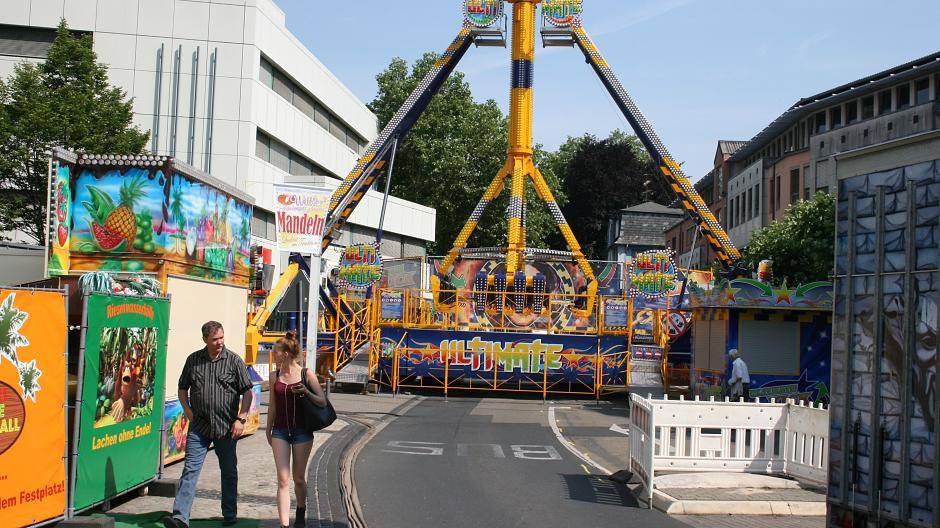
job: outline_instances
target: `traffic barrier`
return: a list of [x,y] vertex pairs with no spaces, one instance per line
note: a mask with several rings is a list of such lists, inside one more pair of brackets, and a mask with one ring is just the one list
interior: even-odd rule
[[785,475],[818,485],[824,485],[827,477],[829,412],[824,406],[789,400],[785,402],[753,403],[741,401],[687,400],[682,397],[677,400],[644,398],[636,394],[631,394],[630,448],[630,468],[643,482],[645,497],[651,505],[654,475],[657,471],[682,472],[741,472]]

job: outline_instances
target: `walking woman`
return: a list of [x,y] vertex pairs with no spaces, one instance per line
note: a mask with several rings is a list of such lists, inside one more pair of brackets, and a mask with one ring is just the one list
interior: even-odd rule
[[286,337],[277,341],[273,347],[274,360],[277,367],[270,377],[271,396],[266,431],[268,441],[273,451],[277,473],[277,503],[280,525],[285,528],[289,527],[290,486],[293,481],[297,506],[294,527],[305,528],[307,489],[307,467],[312,446],[313,435],[306,422],[302,404],[303,398],[307,398],[319,406],[326,406],[326,398],[313,371],[300,366],[301,349],[293,333],[288,333]]

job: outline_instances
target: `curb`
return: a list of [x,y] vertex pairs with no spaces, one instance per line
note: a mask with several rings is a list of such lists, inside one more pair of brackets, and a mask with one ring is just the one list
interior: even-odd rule
[[367,443],[400,415],[404,414],[423,401],[424,397],[414,397],[414,398],[393,409],[390,413],[374,423],[352,417],[347,414],[339,413],[342,419],[362,426],[365,432],[361,434],[350,443],[345,446],[340,456],[340,490],[346,510],[350,528],[368,528],[358,497],[354,476],[355,465],[359,454]]
[[774,516],[826,516],[826,505],[824,501],[816,502],[794,501],[711,501],[679,500],[661,491],[654,489],[652,503],[654,508],[670,515],[751,515]]

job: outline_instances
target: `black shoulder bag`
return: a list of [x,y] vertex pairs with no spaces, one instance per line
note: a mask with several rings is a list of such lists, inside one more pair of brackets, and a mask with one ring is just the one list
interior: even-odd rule
[[[311,432],[319,431],[331,425],[337,418],[336,412],[328,398],[326,398],[326,405],[323,407],[318,406],[305,395],[302,399],[302,407],[308,430]],[[305,367],[302,371],[302,382],[309,392],[313,392],[313,389],[308,384],[306,376],[307,370]]]

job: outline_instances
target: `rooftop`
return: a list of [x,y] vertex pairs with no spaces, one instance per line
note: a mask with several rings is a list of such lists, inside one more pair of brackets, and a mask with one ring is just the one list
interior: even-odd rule
[[665,215],[682,216],[686,213],[681,209],[672,208],[650,201],[648,201],[641,204],[622,209],[621,212],[628,213],[658,214]]
[[802,119],[818,109],[837,103],[856,98],[862,95],[875,92],[886,86],[909,80],[934,71],[940,71],[940,52],[931,54],[877,73],[799,100],[735,152],[729,161],[740,162],[761,149],[764,145]]

